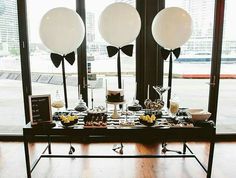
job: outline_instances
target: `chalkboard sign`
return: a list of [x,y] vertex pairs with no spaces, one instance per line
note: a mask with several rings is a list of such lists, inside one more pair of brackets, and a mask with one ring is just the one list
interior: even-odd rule
[[49,123],[52,122],[51,104],[51,99],[50,95],[33,95],[29,96],[29,98],[30,114],[31,124],[34,125],[41,124],[49,122]]

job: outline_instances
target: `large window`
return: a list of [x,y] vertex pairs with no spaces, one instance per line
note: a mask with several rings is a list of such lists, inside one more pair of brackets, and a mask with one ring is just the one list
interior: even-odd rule
[[[175,94],[180,99],[180,103],[182,107],[196,108],[202,108],[206,110],[208,109],[209,81],[211,65],[211,57],[212,45],[213,33],[214,11],[214,0],[204,1],[206,0],[166,0],[166,7],[179,7],[185,9],[190,15],[193,21],[193,31],[190,39],[181,48],[181,53],[179,59],[175,60],[173,64],[173,75],[172,94],[172,98]],[[165,61],[164,66],[165,77],[164,80],[165,85],[167,85],[168,66],[168,62]]]
[[236,69],[236,37],[235,24],[234,26],[236,12],[235,11],[236,2],[233,0],[225,0],[225,5],[224,28],[223,35],[222,56],[221,59],[221,75],[219,93],[219,97],[217,119],[217,132],[225,132],[223,133],[230,132],[236,132],[236,112],[235,108],[236,104]]
[[[61,64],[57,69],[53,64],[50,58],[50,51],[43,45],[39,35],[39,27],[41,19],[46,12],[54,8],[59,7],[66,7],[75,10],[76,4],[75,6],[76,0],[70,0],[66,1],[62,0],[49,0],[51,1],[45,0],[38,1],[32,0],[27,0],[27,7],[29,39],[30,61],[31,66],[32,90],[32,95],[45,94],[52,94],[52,100],[54,100],[56,96],[57,91],[59,91],[59,94],[63,101],[64,95],[62,81],[62,73]],[[77,85],[78,81],[77,68],[77,59],[72,66],[65,60],[66,77],[67,83],[68,108],[74,108],[78,100],[78,92]]]
[[22,133],[22,127],[25,123],[24,110],[24,105],[22,91],[21,75],[20,52],[19,44],[18,21],[17,4],[17,0],[1,0],[0,3],[0,89],[0,111],[1,115],[0,120],[0,133]]
[[[185,45],[181,46],[181,53],[179,59],[175,60],[173,66],[173,73],[172,96],[176,95],[180,100],[181,107],[208,109],[209,88],[211,63],[214,15],[215,0],[165,0],[166,7],[178,6],[184,9],[191,15],[193,22],[193,32],[191,37]],[[25,122],[24,115],[22,90],[19,41],[17,10],[17,0],[0,0],[0,85],[1,89],[0,94],[0,109],[2,116],[0,120],[0,133],[20,133],[22,126]],[[106,88],[117,88],[117,55],[109,59],[106,48],[107,44],[100,35],[98,29],[98,20],[101,13],[109,4],[116,2],[125,2],[135,7],[135,0],[103,0],[99,1],[85,0],[86,22],[87,67],[88,75],[88,98],[90,109],[92,96],[94,100],[94,106],[105,105],[105,92]],[[76,6],[76,0],[70,0],[66,1],[62,0],[43,0],[39,1],[27,0],[27,15],[29,43],[29,50],[32,85],[32,95],[45,94],[51,94],[54,101],[57,91],[58,91],[62,99],[64,98],[61,67],[56,68],[51,61],[50,56],[50,51],[42,43],[39,36],[39,26],[42,16],[49,10],[58,7],[67,7],[75,10]],[[222,53],[221,68],[221,73],[217,119],[218,132],[231,132],[235,131],[236,122],[234,121],[236,114],[234,109],[235,103],[236,79],[235,81],[236,47],[236,34],[234,28],[234,18],[235,14],[234,9],[236,3],[232,0],[226,0]],[[128,57],[121,53],[122,81],[125,91],[125,98],[129,103],[135,95],[136,58],[134,48],[133,57]],[[78,99],[78,82],[77,59],[73,66],[65,62],[68,99],[68,107],[73,109],[77,105]],[[164,61],[164,86],[167,86],[168,67],[168,61]]]
[[[109,5],[115,2],[125,2],[135,7],[135,0],[128,0],[124,1],[120,0],[104,0],[102,1],[86,0],[86,26],[87,48],[88,75],[89,92],[88,90],[89,104],[91,108],[91,95],[93,94],[94,101],[94,105],[96,106],[105,104],[105,92],[106,82],[108,88],[118,88],[117,70],[116,66],[117,58],[117,54],[113,57],[109,58],[107,52],[106,45],[110,45],[104,41],[99,32],[98,27],[98,20],[100,15],[105,8]],[[135,59],[136,61],[135,52],[135,48],[133,52],[133,57],[129,57],[121,53],[121,62],[122,82],[124,85],[125,93],[125,97],[127,101],[131,101],[134,96],[135,91]]]

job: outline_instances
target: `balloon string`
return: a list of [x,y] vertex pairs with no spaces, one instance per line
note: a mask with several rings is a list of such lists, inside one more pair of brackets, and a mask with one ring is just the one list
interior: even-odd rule
[[117,59],[117,66],[118,80],[118,88],[122,89],[120,88],[122,88],[121,79],[121,67],[120,54],[120,50],[119,48]]
[[167,108],[169,108],[170,104],[169,102],[171,101],[169,101],[171,97],[171,93],[172,81],[172,50],[170,53],[169,68],[168,84],[168,88],[169,86],[170,88],[168,91],[167,104]]
[[64,92],[65,106],[66,110],[68,108],[67,95],[66,83],[65,70],[64,57],[62,60],[62,70],[63,82]]

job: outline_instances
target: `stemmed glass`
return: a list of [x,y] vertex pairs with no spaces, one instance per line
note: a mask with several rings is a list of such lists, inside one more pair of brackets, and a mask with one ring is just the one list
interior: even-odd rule
[[159,97],[159,99],[157,99],[154,101],[152,102],[148,97],[145,101],[144,104],[146,107],[147,108],[152,110],[156,110],[159,111],[164,107],[163,94],[165,91],[169,90],[170,87],[165,87],[167,88],[158,86],[153,86],[153,88],[157,93]]

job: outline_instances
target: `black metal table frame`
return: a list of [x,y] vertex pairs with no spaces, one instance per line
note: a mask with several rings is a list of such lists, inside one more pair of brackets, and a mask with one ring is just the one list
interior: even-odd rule
[[[206,140],[210,142],[210,147],[208,160],[208,164],[207,168],[204,166],[198,158],[189,147],[186,142],[187,141],[191,140],[193,139],[185,138],[181,139],[181,143],[183,140],[183,150],[182,154],[170,154],[172,155],[164,154],[160,154],[158,155],[154,154],[128,155],[71,155],[73,154],[60,155],[52,154],[51,145],[51,135],[49,130],[48,134],[46,129],[45,131],[44,129],[45,133],[44,135],[48,137],[48,144],[41,154],[39,156],[34,162],[31,167],[30,165],[29,148],[28,149],[29,138],[33,136],[37,135],[37,131],[32,133],[25,130],[25,127],[23,130],[24,141],[25,157],[26,161],[27,177],[31,178],[31,174],[33,170],[34,170],[41,158],[195,158],[196,160],[207,174],[207,178],[211,177],[213,159],[215,140],[214,142],[214,138],[211,133],[210,136],[203,139],[205,142],[206,138],[208,139]],[[63,131],[61,128],[61,133],[59,132],[55,134],[54,132],[52,135],[59,135],[64,136]],[[186,152],[188,149],[189,153],[187,155]],[[200,137],[196,140],[202,140]],[[48,154],[44,153],[48,150]],[[70,133],[65,134],[70,136]],[[215,129],[214,128],[213,133],[215,133]],[[90,134],[86,134],[87,137]],[[98,130],[102,130],[104,129],[100,129]],[[121,141],[123,141],[122,138]]]

